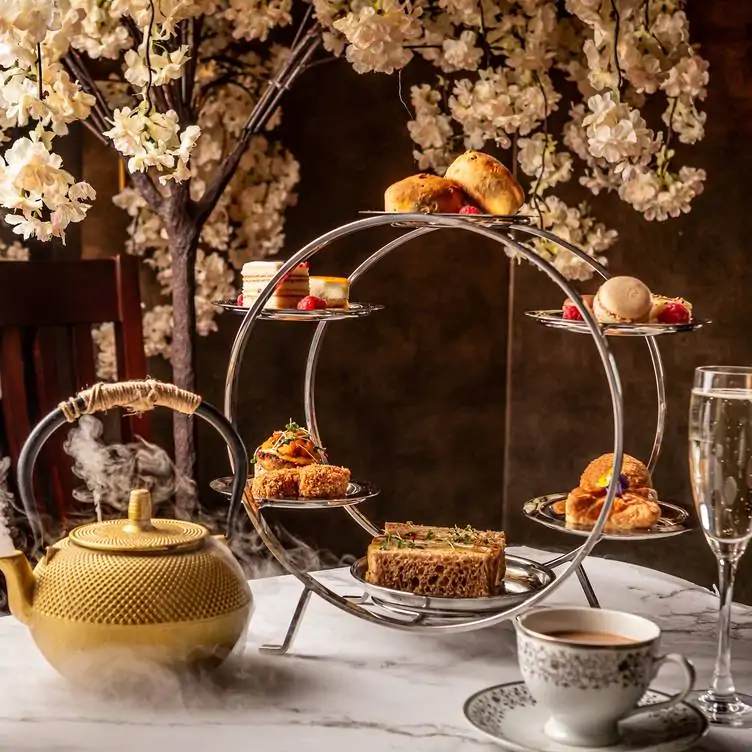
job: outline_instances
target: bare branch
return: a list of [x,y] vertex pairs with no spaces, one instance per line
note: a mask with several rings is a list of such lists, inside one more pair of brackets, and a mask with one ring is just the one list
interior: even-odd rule
[[75,76],[88,93],[92,94],[95,98],[101,115],[105,121],[111,116],[111,112],[104,96],[88,70],[84,61],[80,53],[71,49],[65,56],[65,60],[73,71]]
[[139,172],[129,173],[130,179],[134,185],[139,191],[151,209],[156,213],[160,212],[164,203],[164,198],[160,193],[148,174]]
[[83,126],[87,128],[100,142],[109,147],[112,145],[111,143],[94,124],[88,119],[81,121]]
[[180,82],[181,88],[181,99],[183,106],[183,114],[186,119],[193,117],[193,100],[196,72],[198,63],[200,47],[202,38],[203,16],[192,20],[190,28],[190,53],[189,51],[190,58],[185,65],[183,71]]

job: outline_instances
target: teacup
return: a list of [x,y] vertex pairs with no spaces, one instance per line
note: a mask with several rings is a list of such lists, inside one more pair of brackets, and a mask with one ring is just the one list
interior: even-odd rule
[[[682,701],[693,688],[695,673],[692,664],[680,654],[658,655],[660,630],[656,624],[642,617],[620,612],[588,608],[543,608],[522,615],[516,619],[519,665],[530,695],[551,714],[543,730],[549,738],[565,744],[587,747],[609,746],[618,742],[618,722],[641,713],[668,708]],[[637,707],[639,701],[662,666],[670,662],[680,666],[684,674],[684,687],[664,702]]]

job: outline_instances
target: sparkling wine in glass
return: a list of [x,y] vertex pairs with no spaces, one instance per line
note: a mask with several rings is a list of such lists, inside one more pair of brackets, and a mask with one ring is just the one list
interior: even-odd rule
[[731,670],[730,630],[734,580],[738,564],[752,536],[752,367],[710,366],[696,369],[691,399],[689,430],[690,470],[694,500],[700,523],[710,547],[718,560],[720,605],[718,627],[718,650],[711,688],[694,693],[692,700],[705,714],[712,724],[752,728],[752,697],[736,693]]

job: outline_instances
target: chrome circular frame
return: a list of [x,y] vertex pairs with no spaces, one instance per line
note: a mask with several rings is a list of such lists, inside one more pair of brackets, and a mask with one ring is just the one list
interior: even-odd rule
[[[558,285],[568,298],[573,300],[594,339],[607,379],[612,404],[614,468],[621,466],[623,455],[623,396],[619,373],[607,340],[600,327],[576,290],[551,263],[539,256],[535,251],[512,238],[511,233],[523,233],[551,241],[585,261],[604,279],[609,276],[605,268],[578,248],[546,231],[522,224],[507,225],[497,230],[459,218],[417,214],[403,214],[400,219],[416,228],[399,236],[376,251],[349,275],[351,286],[376,263],[398,247],[425,234],[445,229],[466,231],[500,244],[507,254],[524,258]],[[616,486],[611,484],[599,517],[586,541],[580,547],[544,564],[551,568],[567,563],[567,568],[554,580],[521,604],[490,615],[438,624],[423,624],[418,621],[408,622],[370,610],[358,602],[335,593],[308,573],[297,569],[288,559],[284,548],[246,492],[244,505],[254,527],[264,543],[280,564],[303,584],[307,592],[312,592],[339,609],[371,623],[379,624],[399,630],[430,634],[467,632],[490,626],[515,617],[546,598],[581,567],[582,563],[602,537],[604,527],[615,498]],[[249,338],[265,304],[282,278],[297,265],[308,260],[336,240],[358,232],[381,226],[394,225],[394,215],[377,215],[357,220],[329,231],[307,244],[285,262],[244,316],[232,345],[225,385],[225,415],[231,423],[236,424],[240,367]],[[322,444],[315,409],[315,378],[319,352],[328,322],[322,321],[313,336],[307,359],[305,382],[305,408],[307,427],[318,444]],[[666,412],[662,362],[658,348],[651,338],[647,342],[655,372],[658,396],[658,422],[649,464],[651,471],[656,464],[662,443]],[[368,534],[378,535],[381,530],[353,506],[344,509]]]

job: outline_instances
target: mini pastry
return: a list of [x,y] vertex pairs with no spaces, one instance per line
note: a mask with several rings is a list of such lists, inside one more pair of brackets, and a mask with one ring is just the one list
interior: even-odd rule
[[467,201],[462,189],[456,182],[434,175],[424,173],[406,178],[390,186],[385,193],[385,211],[389,212],[412,213],[458,213],[460,209]]
[[318,464],[311,464],[298,469],[299,479],[299,493],[301,498],[321,499],[340,498],[346,495],[350,478],[350,472],[347,468],[330,465]]
[[[660,516],[660,509],[655,491],[651,489],[643,489],[644,493],[634,493],[627,491],[615,497],[605,528],[611,530],[647,529],[653,526]],[[566,501],[566,523],[579,526],[591,526],[595,524],[602,510],[606,494],[592,494],[577,488],[570,493]]]
[[299,497],[299,475],[297,469],[279,469],[268,471],[253,478],[251,486],[251,493],[256,500],[263,499],[276,499],[280,498],[295,499]]
[[[584,320],[579,310],[572,299],[566,298],[562,306],[562,318],[566,320],[573,320],[582,321]],[[594,295],[581,295],[582,301],[585,306],[592,314]]]
[[448,168],[445,177],[458,183],[484,213],[499,215],[514,215],[524,203],[524,192],[510,171],[500,162],[487,154],[470,150],[457,158]]
[[682,324],[689,323],[692,318],[692,304],[688,301],[681,298],[673,298],[657,295],[653,295],[649,320],[656,323],[671,324]]
[[608,280],[598,289],[593,302],[593,312],[599,323],[608,324],[640,323],[648,321],[649,316],[652,306],[652,297],[649,288],[639,280],[633,277],[619,276]]
[[283,431],[276,431],[263,443],[256,450],[252,459],[258,476],[265,471],[296,468],[311,464],[326,462],[326,454],[324,449],[316,445],[308,430],[291,420]]
[[[613,466],[613,452],[601,456],[590,462],[583,472],[580,478],[580,486],[587,491],[596,492],[605,492],[610,482],[611,473]],[[629,488],[652,488],[652,478],[646,465],[639,460],[627,454],[623,454],[622,464],[620,475],[625,477]]]
[[309,280],[310,294],[325,301],[328,308],[347,308],[349,299],[349,290],[350,284],[348,278],[323,276],[311,276]]
[[[616,494],[606,524],[606,528],[624,530],[650,528],[660,516],[657,494],[653,488],[650,473],[646,466],[634,457],[625,454],[617,481]],[[556,505],[554,511],[558,513],[564,513],[567,525],[592,526],[597,520],[603,507],[612,478],[613,454],[605,454],[592,461],[582,474],[579,486],[571,491],[563,504]]]
[[[265,304],[264,308],[279,309],[295,309],[298,303],[309,294],[309,270],[308,263],[303,263],[292,269],[278,285]],[[244,264],[241,274],[243,282],[242,303],[243,307],[250,307],[282,267],[284,262],[278,261],[254,261]]]

